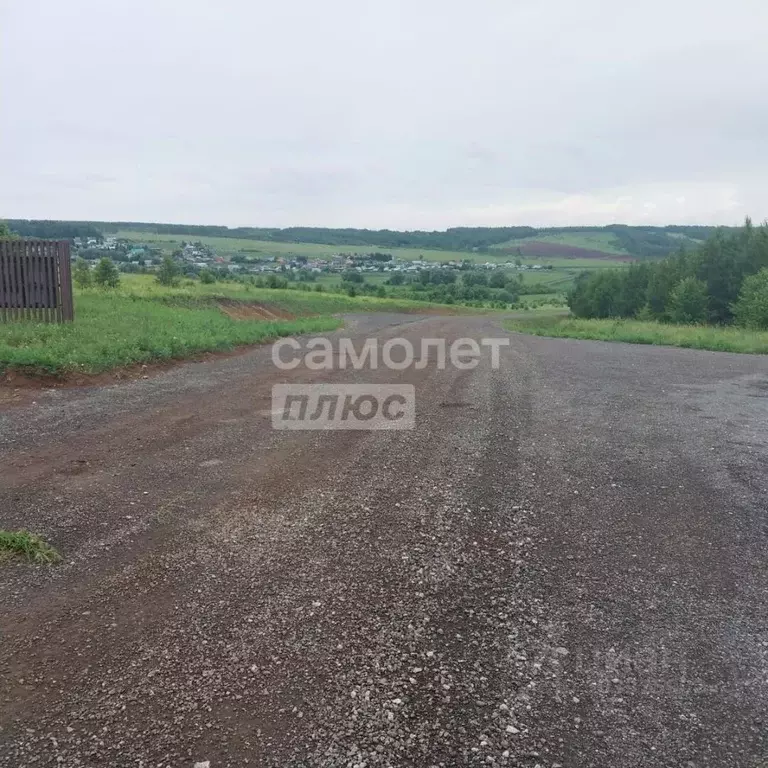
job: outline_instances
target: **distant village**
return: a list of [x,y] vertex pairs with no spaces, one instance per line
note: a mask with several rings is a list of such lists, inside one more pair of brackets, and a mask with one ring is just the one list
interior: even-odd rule
[[[312,258],[296,255],[281,254],[255,256],[238,252],[219,253],[213,248],[200,242],[183,242],[172,254],[186,274],[195,274],[205,270],[238,274],[255,274],[295,272],[326,273],[342,273],[353,271],[364,273],[417,273],[422,270],[496,269],[525,271],[551,269],[551,265],[523,264],[521,259],[504,262],[489,262],[481,263],[466,261],[399,260],[391,254],[375,252],[367,253],[341,253]],[[72,255],[91,261],[107,256],[115,262],[120,270],[125,272],[150,271],[159,266],[165,253],[159,246],[121,239],[115,236],[106,236],[102,240],[74,238]]]

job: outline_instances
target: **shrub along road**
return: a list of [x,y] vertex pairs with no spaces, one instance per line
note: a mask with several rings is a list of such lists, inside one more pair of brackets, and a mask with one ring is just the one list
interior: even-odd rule
[[[0,525],[44,533],[66,558],[60,566],[5,565],[0,571],[0,766],[227,766],[758,766],[765,759],[768,652],[766,476],[768,461],[768,360],[758,357],[513,335],[497,372],[486,361],[474,370],[275,372],[266,347],[242,356],[187,365],[125,385],[41,394],[37,403],[0,413]],[[418,427],[410,432],[275,432],[270,427],[270,386],[282,382],[415,383]],[[350,319],[347,332],[359,338],[496,336],[503,333],[491,318],[376,317]]]

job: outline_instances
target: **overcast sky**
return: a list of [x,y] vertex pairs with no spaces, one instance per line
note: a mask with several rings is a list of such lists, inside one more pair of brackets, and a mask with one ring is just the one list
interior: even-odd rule
[[255,226],[338,226],[439,229],[451,226],[527,224],[541,226],[623,223],[736,223],[748,213],[760,221],[768,216],[768,8],[767,0],[605,0],[0,0],[0,217],[154,221]]

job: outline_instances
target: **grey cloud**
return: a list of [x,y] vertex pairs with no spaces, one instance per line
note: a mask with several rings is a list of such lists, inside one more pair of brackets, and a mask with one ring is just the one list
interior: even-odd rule
[[456,225],[526,223],[544,225],[626,222],[710,221],[733,224],[747,212],[760,219],[768,215],[768,192],[762,182],[768,170],[768,109],[761,97],[768,86],[768,50],[763,43],[768,13],[763,0],[733,0],[725,5],[687,0],[649,0],[641,4],[561,0],[402,0],[252,1],[112,0],[10,0],[0,12],[0,165],[0,216],[93,219],[137,219],[244,225],[308,225],[435,228]]

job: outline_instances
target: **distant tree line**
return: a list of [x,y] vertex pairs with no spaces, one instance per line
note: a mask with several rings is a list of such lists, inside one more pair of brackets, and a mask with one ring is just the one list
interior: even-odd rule
[[658,261],[634,264],[625,269],[605,270],[581,273],[568,296],[569,307],[576,316],[587,318],[628,318],[655,319],[665,322],[727,324],[736,321],[743,325],[758,328],[768,328],[768,225],[755,227],[748,218],[743,228],[734,230],[718,230],[702,244],[694,248],[680,248],[674,255]]
[[662,227],[611,225],[603,227],[568,227],[536,229],[528,226],[506,227],[456,227],[441,231],[408,231],[295,227],[283,228],[230,228],[222,226],[161,224],[140,222],[82,222],[23,220],[8,220],[11,230],[24,237],[60,239],[89,238],[101,239],[103,234],[126,230],[147,234],[161,234],[188,237],[223,237],[287,243],[306,243],[336,246],[340,248],[369,246],[383,249],[399,247],[428,250],[487,252],[493,246],[499,246],[511,240],[529,240],[548,235],[566,235],[570,233],[609,233],[615,237],[617,245],[637,259],[658,259],[673,253],[683,242],[692,245],[709,238],[716,231],[715,227],[677,225]]
[[73,222],[46,220],[18,220],[12,219],[7,221],[7,224],[13,232],[22,237],[44,239],[55,239],[94,238],[100,241],[103,236],[101,230],[91,223],[83,222]]

